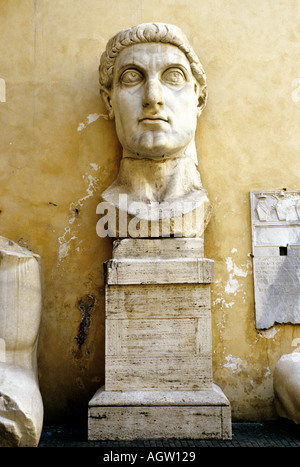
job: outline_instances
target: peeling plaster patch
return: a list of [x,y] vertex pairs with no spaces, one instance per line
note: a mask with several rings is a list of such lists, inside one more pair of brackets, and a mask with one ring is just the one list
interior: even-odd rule
[[216,305],[221,304],[221,308],[223,308],[223,306],[226,308],[232,308],[233,304],[234,306],[234,301],[228,303],[228,301],[227,303],[223,297],[219,297],[221,298],[215,298],[217,299],[213,301],[213,305],[215,306]]
[[0,78],[0,102],[5,103],[6,101],[6,84],[4,79]]
[[225,358],[227,362],[228,363],[224,364],[224,367],[231,369],[232,373],[239,373],[245,370],[245,365],[242,359],[238,357],[235,357],[231,355],[229,355],[225,357]]
[[219,308],[222,313],[222,319],[216,323],[217,327],[221,327],[221,328],[225,329],[225,316],[226,314],[225,309],[232,308],[235,302],[234,301],[228,302],[222,297],[220,293],[219,292],[219,297],[214,300],[213,303],[213,307],[220,305],[219,306]]
[[[248,270],[244,271],[243,269],[237,267],[233,262],[231,257],[227,257],[229,258],[226,258],[226,263],[228,272],[233,272],[231,273],[235,276],[243,277],[247,277],[247,276],[249,272]],[[249,266],[247,263],[246,267],[248,268]]]
[[278,330],[274,328],[273,330],[272,328],[265,331],[261,331],[257,334],[261,337],[263,337],[269,339],[274,339],[275,335],[277,334]]
[[72,203],[71,206],[73,205],[73,210],[78,206],[82,206],[82,203],[93,195],[94,191],[99,180],[89,174],[88,176],[87,174],[82,177],[88,179],[89,183],[87,190],[87,195],[79,200],[78,200],[76,204]]
[[65,234],[62,238],[61,236],[58,240],[61,246],[60,245],[59,252],[59,261],[60,261],[67,256],[68,256],[70,248],[70,243],[71,241],[76,239],[78,237],[74,236],[69,239],[70,240],[65,241],[64,237],[66,234],[66,233],[70,233],[70,229],[67,229],[65,230]]
[[[248,270],[242,270],[244,269],[238,267],[234,264],[232,259],[231,257],[227,257],[225,261],[226,261],[227,271],[230,273],[228,282],[225,287],[225,292],[228,294],[233,294],[235,295],[238,290],[240,286],[239,282],[238,281],[235,277],[247,277],[248,273],[249,273],[248,268],[252,265],[251,264],[250,260],[245,266]],[[237,251],[236,249],[233,249],[232,252]]]
[[[225,319],[226,309],[233,308],[235,304],[234,298],[238,292],[242,294],[242,299],[245,304],[247,300],[247,292],[241,290],[241,285],[238,280],[239,277],[246,277],[251,271],[251,266],[252,264],[250,260],[245,264],[240,267],[236,266],[233,261],[232,257],[228,257],[224,260],[226,261],[227,270],[229,274],[229,278],[227,282],[224,286],[224,290],[225,294],[221,292],[217,292],[217,298],[213,302],[213,306],[217,306],[222,311],[223,315],[222,320],[218,322],[217,326],[223,328],[225,327],[224,323]],[[231,252],[233,253],[237,252],[237,248],[233,248]],[[225,298],[230,294],[231,301]],[[221,281],[215,281],[218,282],[221,286]]]
[[238,283],[237,279],[233,279],[231,276],[225,287],[225,292],[228,294],[236,294],[237,291],[239,287],[239,281]]
[[247,298],[247,292],[243,292],[243,295],[242,300],[244,304],[246,304],[248,299]]
[[266,377],[271,375],[271,371],[269,367],[266,369],[266,371],[264,375]]
[[[77,217],[77,213],[80,212],[78,208],[82,206],[85,201],[93,195],[98,182],[98,179],[89,174],[83,175],[83,179],[87,178],[89,184],[86,190],[87,194],[76,202],[70,204],[69,210],[70,214],[68,222],[69,225],[65,228],[64,234],[57,239],[60,245],[58,255],[58,263],[60,263],[62,259],[68,256],[70,248],[70,242],[77,239],[77,237],[71,234],[71,227]],[[68,236],[72,236],[68,239]]]
[[98,118],[102,117],[106,119],[108,119],[108,116],[104,114],[99,114],[95,113],[93,114],[89,114],[87,117],[85,122],[82,122],[78,125],[77,130],[79,132],[83,130],[85,128],[90,124],[97,120]]

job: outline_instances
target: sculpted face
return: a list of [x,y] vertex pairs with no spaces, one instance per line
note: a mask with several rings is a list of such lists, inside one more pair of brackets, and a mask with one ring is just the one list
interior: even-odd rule
[[116,59],[114,73],[112,91],[105,97],[111,116],[115,116],[115,121],[118,137],[124,149],[139,156],[154,159],[165,157],[176,157],[194,138],[199,111],[198,104],[198,85],[191,71],[190,64],[184,53],[175,46],[169,44],[155,43],[141,43],[125,48]]

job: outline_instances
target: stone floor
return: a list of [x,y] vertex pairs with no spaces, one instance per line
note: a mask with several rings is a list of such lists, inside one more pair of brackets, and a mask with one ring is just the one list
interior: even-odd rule
[[232,429],[233,435],[231,440],[163,440],[109,441],[88,441],[87,436],[86,427],[79,428],[66,426],[45,426],[40,440],[39,447],[83,447],[118,448],[163,448],[163,450],[171,448],[190,448],[190,449],[202,447],[300,447],[300,426],[294,424],[286,420],[279,420],[279,421],[259,423],[232,423]]

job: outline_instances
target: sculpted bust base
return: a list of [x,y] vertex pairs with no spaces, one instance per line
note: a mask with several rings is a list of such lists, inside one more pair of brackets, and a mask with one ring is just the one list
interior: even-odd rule
[[[102,200],[112,206],[108,211],[107,220],[111,236],[117,238],[129,236],[145,238],[170,236],[189,237],[202,237],[211,215],[211,207],[206,190],[202,187],[199,174],[193,161],[189,158],[168,159],[163,162],[145,159],[140,160],[128,158],[123,158],[121,162],[118,176],[102,195]],[[122,202],[122,196],[125,192],[128,197]]]

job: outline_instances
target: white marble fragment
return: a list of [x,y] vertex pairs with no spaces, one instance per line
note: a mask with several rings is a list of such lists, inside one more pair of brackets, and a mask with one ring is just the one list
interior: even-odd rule
[[298,210],[300,198],[300,191],[274,190],[275,191],[251,192],[252,251],[253,255],[253,272],[255,297],[256,329],[267,329],[278,323],[290,323],[295,324],[300,323],[300,222]]
[[43,403],[39,388],[37,372],[37,347],[41,314],[41,296],[40,257],[4,237],[0,237],[0,338],[1,344],[0,361],[0,447],[34,447],[38,445],[41,433],[43,420]]
[[274,385],[275,407],[277,412],[280,417],[286,418],[291,420],[297,424],[300,424],[300,352],[292,352],[294,353],[282,355],[276,364],[274,372]]

